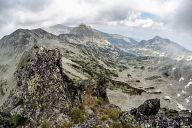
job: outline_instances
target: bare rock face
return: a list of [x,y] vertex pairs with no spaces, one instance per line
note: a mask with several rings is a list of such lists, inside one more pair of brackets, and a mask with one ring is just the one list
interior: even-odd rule
[[82,90],[76,88],[74,84],[63,72],[61,60],[61,55],[59,50],[57,49],[51,50],[47,50],[43,48],[37,48],[37,52],[33,54],[32,52],[32,57],[27,60],[26,59],[27,63],[16,72],[16,76],[18,85],[16,86],[20,86],[22,94],[21,93],[21,98],[23,101],[24,115],[28,115],[31,119],[36,120],[40,118],[41,117],[45,117],[45,118],[49,117],[54,114],[53,113],[57,112],[68,111],[69,107],[74,105],[78,106],[80,103],[81,93],[77,92]]
[[9,120],[11,115],[9,114],[0,112],[0,127],[4,128],[8,127],[12,127],[9,125]]

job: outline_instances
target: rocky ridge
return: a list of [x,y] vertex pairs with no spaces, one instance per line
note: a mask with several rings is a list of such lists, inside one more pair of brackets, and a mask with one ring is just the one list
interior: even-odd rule
[[[0,120],[1,120],[0,127],[15,127],[20,125],[24,125],[26,127],[36,127],[45,125],[49,125],[51,127],[63,127],[63,125],[68,125],[80,127],[87,122],[91,126],[98,124],[105,126],[100,119],[103,109],[110,109],[114,110],[118,114],[120,110],[119,108],[109,104],[108,99],[106,93],[107,80],[102,77],[95,81],[81,81],[76,83],[69,78],[63,71],[61,60],[61,55],[58,49],[51,50],[47,50],[42,47],[35,46],[35,47],[31,49],[29,53],[24,55],[22,59],[25,59],[19,65],[18,69],[15,73],[17,84],[17,88],[11,94],[6,102],[1,107],[1,111],[2,111]],[[98,111],[95,109],[100,109],[97,114],[92,111]],[[113,121],[109,124],[112,125]],[[106,120],[109,120],[108,116]]]

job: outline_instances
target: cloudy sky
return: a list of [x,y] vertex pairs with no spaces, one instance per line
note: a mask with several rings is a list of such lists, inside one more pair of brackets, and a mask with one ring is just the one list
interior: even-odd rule
[[157,35],[170,39],[179,43],[185,47],[192,50],[192,0],[0,0],[0,37],[10,33],[19,28],[26,28],[30,29],[40,27],[44,27],[53,25],[58,24],[62,24],[70,26],[74,26],[78,24],[83,23],[88,24],[100,30],[111,33],[116,33],[135,38],[137,40],[148,39],[153,37]]

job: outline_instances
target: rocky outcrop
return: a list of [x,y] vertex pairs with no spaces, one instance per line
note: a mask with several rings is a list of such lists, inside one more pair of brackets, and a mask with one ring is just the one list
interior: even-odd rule
[[32,50],[36,50],[36,52],[31,52],[32,57],[29,57],[26,64],[21,64],[25,67],[21,67],[16,73],[17,83],[21,90],[21,98],[23,101],[24,116],[25,114],[33,120],[37,120],[38,122],[41,117],[47,118],[52,116],[51,115],[56,112],[68,111],[69,107],[74,105],[78,106],[80,104],[81,100],[80,101],[81,96],[79,91],[82,91],[76,87],[75,88],[75,84],[63,73],[63,71],[61,63],[61,55],[58,49],[51,50],[47,50],[43,48],[37,48]]
[[4,128],[9,127],[10,127],[9,120],[11,115],[7,113],[0,112],[0,127]]
[[[17,86],[15,90],[13,90],[8,99],[1,108],[0,111],[5,112],[5,114],[0,114],[0,121],[3,120],[0,126],[4,126],[8,127],[11,126],[15,127],[22,123],[28,127],[36,127],[44,125],[48,125],[51,127],[62,127],[63,124],[68,125],[72,122],[71,126],[85,126],[89,124],[89,126],[100,124],[101,126],[105,126],[100,118],[104,116],[103,118],[109,122],[109,126],[113,124],[109,121],[113,118],[113,114],[110,118],[107,114],[114,111],[116,121],[118,118],[119,108],[112,106],[109,104],[106,92],[107,84],[107,79],[103,76],[94,80],[88,80],[76,82],[70,79],[63,71],[61,60],[62,56],[58,49],[48,50],[42,47],[34,46],[32,49],[24,54],[17,68],[15,75]],[[13,118],[14,123],[10,122]],[[105,110],[109,110],[105,112]]]
[[[160,99],[149,99],[151,100],[147,100],[141,105],[137,108],[136,114],[140,114],[148,116],[157,114],[160,108]],[[134,112],[131,114],[133,115],[136,113]]]
[[188,127],[192,125],[192,118],[190,112],[186,112],[185,116],[181,115],[175,110],[167,110],[167,109],[159,111],[160,109],[160,100],[158,99],[150,99],[146,101],[141,105],[137,108],[135,108],[129,111],[122,112],[120,116],[120,119],[121,123],[130,127],[137,127],[141,126],[148,127],[156,127],[165,128],[169,127],[178,128],[182,126],[184,126]]
[[126,112],[122,112],[120,118],[121,122],[126,125],[127,124],[132,125],[136,125],[136,126],[140,124],[136,122],[142,120],[140,119],[146,116],[147,117],[152,115],[156,115],[158,112],[160,108],[160,100],[158,99],[150,99],[146,101],[141,105],[137,108],[135,108],[127,112],[126,110]]
[[34,125],[39,124],[44,119],[55,120],[55,117],[62,113],[68,114],[70,108],[74,106],[78,107],[82,102],[83,89],[80,85],[76,84],[71,80],[63,72],[61,60],[61,54],[58,49],[48,50],[42,47],[35,46],[31,50],[24,54],[19,64],[18,65],[18,69],[15,74],[17,85],[17,87],[9,97],[9,101],[8,99],[1,108],[1,110],[8,113],[11,111],[12,115],[18,114],[28,118],[32,123]]

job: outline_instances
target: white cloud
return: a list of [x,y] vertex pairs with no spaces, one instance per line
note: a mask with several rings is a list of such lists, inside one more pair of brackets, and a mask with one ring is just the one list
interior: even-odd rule
[[[192,0],[43,0],[40,2],[39,0],[35,0],[28,2],[25,0],[0,0],[0,36],[10,33],[16,29],[21,28],[32,28],[43,27],[52,25],[60,23],[67,25],[75,25],[83,22],[89,24],[96,26],[101,25],[105,25],[111,27],[108,29],[112,31],[113,27],[119,28],[119,26],[126,27],[132,31],[129,33],[144,33],[148,34],[148,35],[140,34],[142,39],[144,36],[148,37],[149,33],[153,35],[156,34],[162,35],[169,32],[175,33],[177,34],[169,34],[170,36],[165,38],[176,39],[189,46],[191,45],[187,42],[192,39],[188,36],[184,36],[179,39],[179,36],[174,36],[177,35],[183,36],[184,34],[176,32],[175,27],[176,26],[184,27],[184,31],[187,29],[192,30],[191,27],[186,27],[187,23],[175,19],[186,19],[180,16],[188,16],[182,13],[178,16],[176,12],[181,12],[182,8],[187,6],[181,6],[182,4],[187,3]],[[183,41],[185,37],[187,41]],[[174,26],[172,28],[168,26]],[[181,25],[177,25],[180,23]]]
[[[123,19],[126,24],[140,26],[145,27],[152,26],[159,23],[150,18],[146,19],[139,18],[141,19],[135,19],[136,17],[138,18],[137,13],[134,18],[134,14],[127,16],[128,12],[133,10],[136,12],[145,12],[153,14],[157,16],[157,17],[169,14],[169,13],[173,12],[180,0],[123,0],[69,0],[53,0],[55,1],[46,0],[48,1],[45,6],[38,5],[38,11],[33,12],[37,4],[41,4],[41,2],[37,2],[40,0],[35,0],[32,2],[33,4],[28,3],[23,0],[19,2],[23,3],[18,5],[17,0],[13,1],[14,0],[6,0],[8,1],[12,1],[13,5],[5,11],[13,10],[8,14],[12,20],[8,21],[8,24],[13,24],[17,26],[25,27],[29,27],[50,25],[58,23],[69,23],[71,20],[73,25],[74,24],[82,22],[91,23],[101,23],[108,22],[109,25],[116,25],[115,21],[109,19],[115,17],[111,15],[116,13],[116,18],[127,18]],[[111,14],[108,13],[104,15],[104,12],[111,12]],[[2,1],[2,3],[6,3],[6,1]],[[5,20],[6,16],[2,19]],[[27,7],[21,7],[25,5]]]
[[163,29],[163,23],[161,22],[157,22],[153,20],[150,18],[145,18],[147,19],[140,18],[141,13],[136,13],[132,11],[129,16],[125,19],[119,22],[121,23],[121,24],[132,27],[136,27],[147,28],[162,29]]

